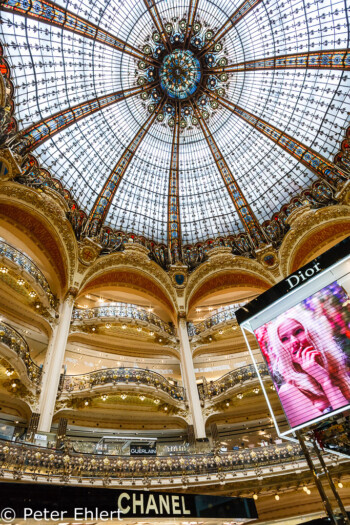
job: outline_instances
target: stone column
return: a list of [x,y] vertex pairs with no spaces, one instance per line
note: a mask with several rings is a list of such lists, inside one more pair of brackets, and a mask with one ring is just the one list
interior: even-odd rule
[[195,375],[192,357],[192,353],[187,330],[187,324],[185,319],[180,318],[178,331],[180,340],[180,350],[183,379],[190,408],[196,439],[206,438],[205,427]]
[[39,432],[50,432],[52,420],[55,409],[55,405],[59,383],[70,327],[72,313],[76,291],[75,289],[70,289],[67,294],[60,308],[58,324],[54,328],[47,352],[43,369],[43,373],[39,405],[40,419],[38,429]]

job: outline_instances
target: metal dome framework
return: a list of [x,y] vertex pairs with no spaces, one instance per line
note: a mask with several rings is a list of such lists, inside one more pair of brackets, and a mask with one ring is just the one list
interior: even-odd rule
[[[317,181],[334,190],[348,177],[332,160],[340,148],[342,136],[348,125],[350,64],[348,14],[345,0],[302,1],[256,0],[238,1],[210,0],[135,0],[131,2],[102,1],[69,3],[38,0],[3,0],[1,4],[2,36],[15,87],[16,116],[20,133],[20,151],[23,155],[34,152],[39,161],[72,195],[88,216],[86,231],[94,236],[105,224],[118,231],[130,231],[169,246],[173,262],[179,260],[184,244],[243,233],[256,251],[271,240],[265,225],[282,205]],[[148,67],[160,68],[161,58],[144,51],[149,35],[159,34],[159,45],[169,54],[179,34],[182,49],[193,49],[193,37],[204,32],[213,33],[196,48],[205,78],[228,78],[224,91],[202,82],[200,89],[210,104],[210,115],[205,113],[197,97],[186,101],[192,115],[191,125],[181,126],[182,101],[176,101],[172,127],[157,117],[168,100],[161,96],[151,112],[145,103],[146,96],[155,86],[153,79],[140,85],[137,67],[141,60]],[[228,60],[211,53],[219,42]]]

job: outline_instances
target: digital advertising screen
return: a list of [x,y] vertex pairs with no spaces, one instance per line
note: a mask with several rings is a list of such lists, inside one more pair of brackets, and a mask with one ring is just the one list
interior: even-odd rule
[[350,303],[349,296],[337,282],[333,282],[254,330],[255,335],[259,344],[287,419],[291,428],[300,428],[325,415],[350,407]]

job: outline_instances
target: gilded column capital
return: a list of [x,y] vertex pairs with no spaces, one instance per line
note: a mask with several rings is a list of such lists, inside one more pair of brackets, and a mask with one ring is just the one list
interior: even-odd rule
[[65,296],[64,301],[66,301],[71,305],[74,303],[75,299],[77,296],[79,291],[78,288],[74,287],[70,287],[67,292]]

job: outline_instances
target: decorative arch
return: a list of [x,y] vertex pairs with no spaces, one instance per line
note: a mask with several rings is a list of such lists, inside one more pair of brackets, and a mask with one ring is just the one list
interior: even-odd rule
[[149,259],[148,254],[148,250],[141,245],[128,243],[123,252],[119,252],[102,257],[95,261],[86,272],[81,283],[79,294],[82,294],[102,286],[114,286],[129,287],[154,298],[167,308],[173,319],[175,319],[176,308],[177,304],[175,292],[170,278],[168,274],[154,262]]
[[65,211],[63,203],[59,203],[49,195],[49,190],[44,194],[12,182],[6,182],[1,186],[0,199],[0,218],[10,224],[12,230],[16,229],[19,237],[25,242],[26,238],[31,239],[38,247],[50,263],[60,284],[61,292],[67,288],[72,281],[77,261],[77,243],[71,226],[65,216]]
[[315,211],[310,209],[304,213],[292,224],[292,228],[288,233],[283,242],[280,249],[280,253],[281,269],[283,276],[287,276],[342,240],[350,235],[350,207],[343,205],[338,205],[330,207],[324,208]]
[[235,257],[230,254],[215,257],[197,269],[192,275],[188,282],[186,304],[187,302],[187,311],[204,298],[218,291],[233,288],[244,288],[257,290],[261,293],[268,289],[276,283],[275,279],[270,271],[264,268],[259,262],[241,257]]
[[164,305],[174,317],[175,311],[174,305],[167,290],[156,281],[152,276],[141,270],[122,267],[115,269],[109,268],[92,277],[81,289],[80,293],[82,294],[107,287],[127,288],[138,291],[148,296],[152,297]]

